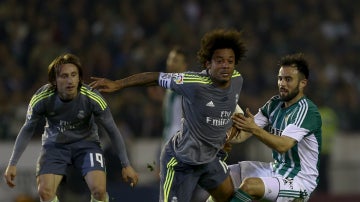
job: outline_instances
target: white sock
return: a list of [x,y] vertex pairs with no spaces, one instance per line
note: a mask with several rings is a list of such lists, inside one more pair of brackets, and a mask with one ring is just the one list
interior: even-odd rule
[[208,202],[215,202],[211,196],[205,201]]
[[109,197],[107,193],[106,192],[106,197],[105,201],[100,201],[96,199],[92,196],[91,197],[91,201],[89,202],[109,202]]
[[41,202],[59,202],[58,198],[57,197],[56,195],[52,200],[47,201],[43,201],[40,199]]

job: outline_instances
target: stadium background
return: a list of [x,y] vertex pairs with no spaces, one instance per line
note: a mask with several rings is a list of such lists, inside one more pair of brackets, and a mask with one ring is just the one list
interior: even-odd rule
[[[277,62],[280,57],[287,53],[303,52],[310,62],[311,72],[310,85],[306,93],[322,110],[325,128],[323,157],[329,161],[325,168],[329,173],[327,190],[317,191],[313,200],[324,199],[337,201],[341,197],[358,202],[360,190],[360,157],[354,153],[360,143],[360,81],[359,77],[360,31],[360,1],[340,0],[321,1],[317,0],[290,1],[270,0],[236,0],[216,1],[194,0],[123,0],[119,1],[105,0],[101,1],[91,0],[53,0],[49,1],[33,0],[24,1],[16,0],[1,0],[0,5],[0,147],[1,152],[0,171],[3,173],[17,133],[25,118],[26,108],[31,95],[43,84],[47,81],[47,66],[54,57],[64,52],[71,52],[79,55],[85,67],[85,83],[90,82],[89,76],[100,76],[114,79],[145,71],[165,71],[165,61],[168,51],[175,45],[181,44],[187,51],[191,70],[200,70],[199,65],[196,60],[196,52],[199,46],[201,37],[205,32],[217,28],[235,28],[244,31],[248,53],[237,69],[244,75],[244,85],[239,104],[243,107],[249,107],[253,112],[273,94],[277,93],[276,86]],[[142,177],[142,181],[136,189],[130,189],[120,182],[120,170],[107,145],[106,135],[103,140],[108,153],[109,191],[113,196],[113,201],[157,201],[158,184],[155,173],[146,167],[153,166],[160,142],[162,126],[161,115],[161,104],[164,91],[158,87],[126,89],[117,93],[104,95],[110,104],[114,116],[127,142],[130,157]],[[36,199],[36,188],[33,171],[41,136],[41,127],[35,136],[19,163],[18,187],[13,190],[8,189],[3,181],[0,185],[0,201],[14,201],[16,197],[24,194]],[[242,145],[235,146],[230,156],[229,163],[245,159],[268,159],[270,154],[267,149],[254,139]],[[81,201],[79,196],[71,195],[84,192],[82,180],[68,183],[71,191],[64,189],[68,196],[78,197],[75,201]]]

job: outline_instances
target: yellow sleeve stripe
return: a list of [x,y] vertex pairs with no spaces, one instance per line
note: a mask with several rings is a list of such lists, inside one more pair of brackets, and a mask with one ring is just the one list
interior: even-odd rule
[[30,106],[33,107],[41,100],[46,98],[49,97],[54,94],[54,90],[46,90],[42,92],[33,96],[30,101]]
[[234,70],[232,77],[238,77],[242,75],[236,70]]
[[[211,84],[212,82],[210,78],[211,77],[206,76],[191,74],[186,74],[185,72],[183,83],[198,83],[207,84]],[[241,76],[241,75],[238,71],[234,70],[232,77],[232,78]]]
[[103,98],[97,94],[86,88],[82,86],[80,92],[82,94],[89,97],[90,98],[99,104],[102,110],[104,110],[107,106],[107,104]]
[[211,79],[209,77],[205,76],[190,74],[185,74],[184,78],[183,83],[197,83],[208,84],[212,83]]

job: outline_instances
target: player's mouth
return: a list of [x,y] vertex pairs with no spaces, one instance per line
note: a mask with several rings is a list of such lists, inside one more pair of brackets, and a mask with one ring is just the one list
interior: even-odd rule
[[280,88],[279,91],[281,93],[288,93],[288,90],[283,88]]
[[223,77],[230,77],[231,75],[231,74],[227,72],[223,72],[219,74]]
[[65,88],[69,91],[73,91],[75,88],[75,86],[69,86]]

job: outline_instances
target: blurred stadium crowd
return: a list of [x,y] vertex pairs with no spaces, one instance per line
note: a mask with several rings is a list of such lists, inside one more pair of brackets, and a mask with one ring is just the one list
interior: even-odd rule
[[[199,65],[196,60],[196,52],[200,44],[200,38],[205,32],[217,28],[233,28],[244,31],[248,51],[247,56],[238,68],[244,77],[244,85],[240,100],[240,106],[249,108],[254,112],[271,95],[277,93],[276,88],[277,61],[283,55],[296,52],[303,52],[310,62],[311,71],[310,86],[306,94],[319,105],[331,107],[338,117],[340,130],[347,132],[360,131],[360,62],[359,58],[360,50],[360,1],[334,0],[323,1],[311,0],[294,1],[244,0],[209,1],[203,0],[101,0],[53,0],[49,1],[33,0],[24,1],[18,0],[1,0],[0,6],[0,139],[13,140],[24,120],[28,102],[34,91],[47,81],[47,66],[54,57],[64,52],[71,52],[80,56],[85,67],[84,82],[90,82],[90,76],[100,76],[114,79],[145,71],[164,71],[167,53],[175,45],[181,45],[187,50],[191,70],[199,70]],[[104,95],[108,100],[115,118],[124,134],[130,137],[161,137],[162,124],[161,117],[162,89],[156,87],[127,89],[115,94]]]
[[[272,0],[235,0],[217,1],[195,0],[74,0],[53,0],[49,1],[35,0],[0,0],[0,141],[13,141],[25,119],[27,105],[33,93],[42,85],[47,82],[47,66],[58,54],[69,52],[79,55],[85,67],[84,82],[89,84],[91,75],[115,79],[144,71],[165,71],[165,60],[170,49],[176,45],[181,45],[187,52],[191,71],[200,69],[195,56],[200,44],[200,39],[206,31],[218,28],[233,28],[244,31],[244,36],[248,50],[247,57],[237,66],[244,78],[244,84],[239,103],[243,108],[249,107],[253,113],[272,95],[277,93],[276,87],[277,65],[278,59],[288,53],[303,52],[310,62],[310,85],[306,93],[325,112],[324,121],[325,128],[324,135],[334,133],[339,129],[342,134],[360,134],[360,62],[359,58],[360,50],[360,1],[340,0],[321,1],[317,0],[288,1]],[[116,94],[104,94],[122,133],[130,143],[133,138],[160,138],[162,134],[162,99],[164,91],[158,87],[124,89]],[[330,145],[324,137],[324,155],[328,154]],[[112,179],[116,179],[116,173],[108,172]],[[39,132],[35,138],[40,138],[43,129],[39,128]]]

